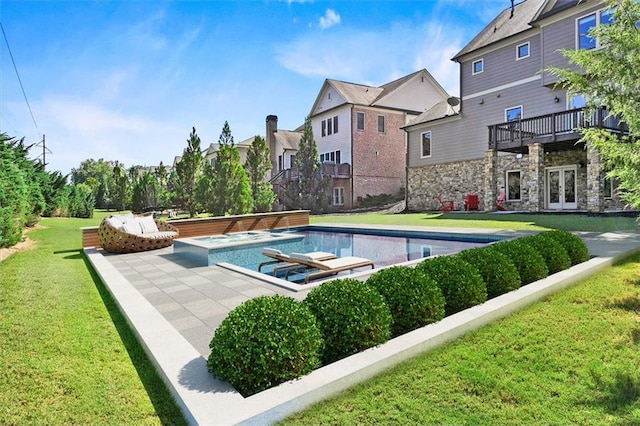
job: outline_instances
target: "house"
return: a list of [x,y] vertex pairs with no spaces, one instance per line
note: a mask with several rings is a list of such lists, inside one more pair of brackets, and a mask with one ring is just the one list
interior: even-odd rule
[[[237,148],[240,155],[241,162],[243,165],[246,161],[247,156],[247,152],[251,145],[255,137],[251,137],[242,141],[238,143],[235,143],[235,147]],[[217,156],[217,152],[221,145],[217,142],[213,142],[215,143],[210,143],[208,149],[204,152],[205,160],[211,165],[213,165]]]
[[423,111],[449,98],[447,93],[425,68],[404,77],[378,87],[327,79],[320,90],[309,115],[324,174],[332,176],[332,204],[334,208],[352,208],[369,195],[395,194],[405,188],[406,176],[406,135],[402,128]]
[[460,66],[460,100],[452,99],[428,109],[404,127],[408,135],[407,188],[407,209],[412,210],[437,210],[440,206],[438,198],[454,201],[455,209],[462,209],[467,195],[478,195],[481,210],[496,210],[498,197],[505,200],[501,206],[507,210],[532,212],[566,210],[597,212],[623,209],[626,205],[616,196],[615,183],[606,179],[602,160],[598,152],[586,149],[579,129],[588,126],[601,126],[616,132],[625,131],[624,126],[601,109],[589,117],[583,108],[585,104],[583,96],[569,97],[566,90],[555,86],[556,77],[545,70],[550,66],[563,67],[570,66],[559,49],[585,49],[598,48],[598,41],[585,35],[591,26],[608,23],[610,16],[602,1],[586,0],[526,0],[504,10],[453,58]]

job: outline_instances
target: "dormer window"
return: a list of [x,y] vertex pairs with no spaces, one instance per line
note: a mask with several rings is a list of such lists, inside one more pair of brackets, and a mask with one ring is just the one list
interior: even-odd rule
[[517,46],[516,51],[516,60],[518,60],[526,58],[530,56],[530,43],[528,42]]
[[483,59],[481,59],[474,61],[472,64],[472,75],[475,75],[483,72],[484,68],[483,63]]

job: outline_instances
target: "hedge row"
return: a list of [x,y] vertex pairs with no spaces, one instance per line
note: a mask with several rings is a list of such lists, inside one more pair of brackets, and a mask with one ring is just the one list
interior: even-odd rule
[[332,280],[312,290],[302,303],[284,296],[261,297],[248,301],[232,311],[217,329],[210,344],[211,352],[207,362],[209,371],[215,376],[230,383],[245,397],[284,382],[307,374],[319,366],[328,364],[384,342],[391,338],[440,320],[446,315],[450,315],[547,276],[550,271],[556,272],[589,259],[588,249],[580,239],[567,232],[554,231],[466,250],[454,255],[426,259],[414,267],[396,266],[380,270],[369,277],[366,282],[348,278]]

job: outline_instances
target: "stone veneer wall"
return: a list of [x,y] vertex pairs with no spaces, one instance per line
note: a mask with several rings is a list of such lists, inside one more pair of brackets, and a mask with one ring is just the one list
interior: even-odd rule
[[480,209],[482,209],[484,193],[483,187],[484,181],[485,163],[483,159],[408,168],[407,209],[418,211],[428,211],[439,210],[441,206],[436,197],[440,197],[444,200],[453,200],[455,210],[463,210],[465,196],[469,194],[477,194],[480,199]]
[[496,200],[506,188],[506,171],[521,170],[521,199],[517,201],[505,201],[504,206],[506,210],[535,212],[545,210],[545,169],[549,167],[577,165],[577,196],[578,210],[597,212],[622,210],[627,208],[624,202],[615,195],[615,184],[613,199],[603,199],[603,175],[599,156],[581,149],[552,152],[544,152],[544,145],[531,145],[529,154],[524,154],[519,158],[514,154],[503,154],[487,151],[484,159],[408,168],[407,209],[417,211],[430,211],[439,210],[441,206],[436,197],[454,201],[455,210],[464,210],[464,197],[468,194],[478,194],[480,199],[480,208],[488,211],[496,210]]

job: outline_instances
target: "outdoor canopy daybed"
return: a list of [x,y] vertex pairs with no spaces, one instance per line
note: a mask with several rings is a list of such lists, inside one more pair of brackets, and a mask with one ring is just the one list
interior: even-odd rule
[[104,218],[99,227],[98,232],[98,239],[103,249],[112,253],[130,253],[152,250],[170,246],[178,235],[178,229],[165,221],[154,220],[152,216],[135,216],[131,214],[115,215]]

